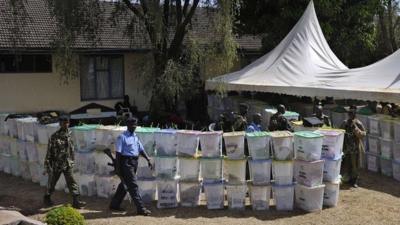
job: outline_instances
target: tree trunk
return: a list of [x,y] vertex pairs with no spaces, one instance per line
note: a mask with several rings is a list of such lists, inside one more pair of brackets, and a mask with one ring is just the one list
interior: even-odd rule
[[385,18],[385,10],[382,5],[381,7],[382,7],[378,12],[379,22],[381,30],[381,34],[382,44],[384,48],[384,55],[388,55],[388,54],[392,53],[392,49],[391,42],[388,36],[388,32],[386,23]]
[[[388,20],[389,36],[392,49],[391,48],[391,53],[395,51],[397,48],[395,33],[395,31],[396,27],[393,25],[393,21],[395,16],[394,15],[395,11],[394,10],[395,6],[394,7],[392,3],[392,0],[389,0],[388,3],[387,10],[388,8]],[[395,4],[397,3],[395,2],[393,2]]]

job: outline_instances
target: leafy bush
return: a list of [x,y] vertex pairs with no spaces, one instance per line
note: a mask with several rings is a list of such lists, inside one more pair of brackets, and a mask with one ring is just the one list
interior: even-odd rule
[[53,209],[46,214],[46,217],[45,222],[49,225],[84,225],[85,223],[84,217],[75,209],[73,208],[69,205],[65,206],[63,206]]

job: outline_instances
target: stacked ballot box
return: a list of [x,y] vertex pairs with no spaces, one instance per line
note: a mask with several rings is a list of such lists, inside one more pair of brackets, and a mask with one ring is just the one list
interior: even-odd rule
[[400,154],[400,121],[399,119],[384,115],[374,115],[368,117],[368,139],[367,152],[365,157],[366,164],[368,170],[373,172],[380,173],[385,176],[392,177],[400,182],[399,176]]
[[[229,209],[245,209],[247,194],[250,198],[250,204],[253,210],[269,210],[272,201],[277,210],[293,210],[294,206],[309,211],[321,211],[322,205],[336,206],[339,194],[339,180],[341,157],[343,145],[343,130],[320,130],[313,132],[257,132],[253,133],[237,132],[224,133],[213,131],[206,132],[138,127],[136,132],[155,169],[151,170],[147,162],[143,157],[139,157],[137,179],[140,194],[145,202],[157,201],[157,208],[190,207],[198,207],[203,191],[208,210],[225,208],[225,199]],[[120,134],[125,131],[127,127],[113,126],[98,126],[87,125],[72,128],[72,135],[75,146],[75,158],[74,175],[82,195],[109,198],[116,190],[121,180],[114,175],[112,167],[107,164],[112,162],[103,152],[106,147],[115,152],[115,142]],[[58,128],[56,124],[44,125],[36,124],[30,120],[16,121],[16,135],[11,137],[9,131],[0,136],[0,170],[45,186],[48,178],[44,175],[44,165],[48,144],[48,139]],[[62,175],[56,186],[56,190],[67,191],[65,179]],[[246,180],[246,168],[248,164],[250,180]],[[245,155],[246,142],[250,155]],[[7,129],[3,127],[2,132]]]

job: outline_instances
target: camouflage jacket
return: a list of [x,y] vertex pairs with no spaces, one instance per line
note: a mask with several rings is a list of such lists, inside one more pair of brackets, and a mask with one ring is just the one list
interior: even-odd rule
[[278,113],[276,113],[271,117],[269,127],[268,126],[269,131],[285,131],[285,130],[293,132],[293,130],[289,122],[282,114]]
[[73,167],[74,155],[74,148],[72,140],[70,131],[64,131],[60,129],[51,136],[49,140],[47,153],[45,159],[44,166],[47,171],[58,170],[62,170]]
[[247,127],[247,121],[246,117],[245,117],[241,115],[237,114],[236,116],[235,114],[235,119],[233,125],[233,130],[236,131],[245,131]]
[[350,120],[346,120],[342,123],[341,128],[345,130],[344,144],[343,149],[345,154],[348,153],[355,153],[359,152],[364,151],[363,141],[362,141],[365,136],[366,136],[366,132],[364,127],[362,123],[357,119],[352,120],[348,119]]

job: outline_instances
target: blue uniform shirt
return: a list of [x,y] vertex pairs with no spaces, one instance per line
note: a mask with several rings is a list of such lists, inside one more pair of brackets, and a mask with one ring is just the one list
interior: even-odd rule
[[257,124],[256,125],[253,121],[247,128],[246,132],[250,133],[253,132],[257,132],[262,131],[261,125]]
[[120,153],[124,156],[139,156],[139,153],[144,151],[144,148],[138,137],[135,132],[131,133],[128,131],[124,132],[118,136],[116,143],[116,151]]

